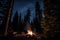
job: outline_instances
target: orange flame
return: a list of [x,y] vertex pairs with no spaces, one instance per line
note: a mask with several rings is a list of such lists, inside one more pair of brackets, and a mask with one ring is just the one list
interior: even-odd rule
[[26,34],[32,35],[33,35],[33,34],[32,30],[27,30],[28,33]]

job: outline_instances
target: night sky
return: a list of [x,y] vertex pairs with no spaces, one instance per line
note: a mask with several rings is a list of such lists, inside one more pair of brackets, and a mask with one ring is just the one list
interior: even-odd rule
[[18,0],[14,0],[14,5],[13,9],[13,13],[14,15],[17,10],[19,14],[21,13],[23,19],[25,14],[26,16],[26,12],[28,8],[31,10],[31,17],[30,15],[31,21],[33,19],[35,12],[35,5],[36,1],[38,1],[40,4],[42,11],[43,9],[43,4],[42,0]]

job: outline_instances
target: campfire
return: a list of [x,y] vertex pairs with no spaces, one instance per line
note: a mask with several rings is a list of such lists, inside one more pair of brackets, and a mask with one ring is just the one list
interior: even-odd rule
[[32,36],[36,34],[31,30],[27,30],[27,35],[28,35]]
[[27,32],[29,33],[26,34],[32,35],[33,35],[33,34],[32,30],[28,30]]
[[26,37],[25,38],[33,39],[37,38],[35,39],[42,39],[40,38],[44,36],[41,34],[37,34],[33,31],[30,29],[26,31],[28,32],[27,33],[23,32],[20,34],[16,33],[18,32],[13,32],[15,38],[16,37],[24,37],[22,38]]

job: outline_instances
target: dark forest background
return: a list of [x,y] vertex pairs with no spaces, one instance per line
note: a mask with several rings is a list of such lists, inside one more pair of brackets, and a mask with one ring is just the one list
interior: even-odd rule
[[[33,21],[30,21],[31,11],[28,7],[25,17],[24,15],[24,19],[22,19],[21,15],[22,17],[21,12],[19,17],[19,14],[17,10],[14,16],[13,16],[13,20],[12,18],[13,13],[12,13],[14,2],[15,1],[11,0],[6,1],[0,0],[0,15],[1,13],[0,18],[0,34],[3,35],[4,33],[4,35],[8,33],[8,34],[12,32],[19,32],[17,33],[26,32],[24,33],[28,32],[26,31],[28,28],[29,27],[34,31],[39,34],[43,34],[45,36],[43,37],[52,38],[50,39],[54,38],[59,39],[60,35],[60,5],[59,7],[60,3],[59,5],[60,1],[58,0],[43,0],[44,6],[44,11],[43,12],[45,17],[43,19],[42,14],[42,10],[41,10],[39,2],[36,2],[35,7],[35,13],[34,11],[35,15],[35,18],[34,16]],[[13,21],[11,21],[12,19]]]

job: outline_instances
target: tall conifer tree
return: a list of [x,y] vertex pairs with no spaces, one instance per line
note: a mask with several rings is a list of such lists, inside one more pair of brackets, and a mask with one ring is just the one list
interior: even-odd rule
[[13,27],[14,31],[18,31],[18,13],[17,10],[13,18]]
[[[60,11],[59,13],[60,6],[59,5],[60,1],[58,0],[44,0],[44,12],[45,18],[44,19],[44,23],[42,24],[45,24],[41,26],[44,28],[44,32],[47,37],[58,37],[60,36],[58,34],[60,33],[59,30],[60,26],[59,28],[60,24],[59,18],[60,16],[59,17],[60,13],[59,15]],[[55,35],[56,35],[57,36],[55,36]]]
[[30,8],[29,10],[28,8],[27,13],[24,20],[26,23],[27,21],[30,22]]
[[42,15],[39,2],[36,2],[35,7],[35,13],[36,11],[35,17],[33,23],[34,21],[34,28],[36,29],[37,33],[42,33],[42,29],[40,23],[41,25],[41,21]]

